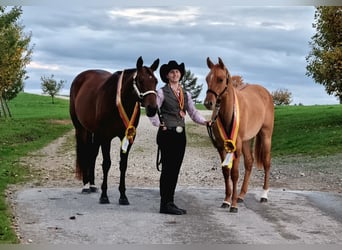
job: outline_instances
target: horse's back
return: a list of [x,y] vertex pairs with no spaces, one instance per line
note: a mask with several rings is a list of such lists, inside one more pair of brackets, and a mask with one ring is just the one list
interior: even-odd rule
[[260,85],[256,84],[246,84],[239,88],[238,87],[239,92],[244,100],[251,105],[266,108],[264,109],[270,111],[274,110],[273,100],[272,96],[268,90],[264,87]]
[[274,107],[273,100],[272,96],[268,90],[262,86],[257,84],[248,84],[240,88],[237,92],[239,99],[240,112],[241,116],[244,116],[243,120],[246,122],[245,125],[246,126],[245,130],[247,138],[253,137],[261,128],[273,130],[274,122]]
[[73,81],[71,85],[70,94],[70,96],[76,97],[81,89],[82,88],[88,89],[91,88],[97,87],[101,85],[101,83],[103,83],[113,74],[109,72],[104,70],[87,70],[78,74]]
[[[91,123],[92,120],[95,119],[96,111],[96,105],[98,93],[101,88],[112,75],[113,74],[109,72],[104,70],[86,70],[77,75],[73,81],[71,85],[70,92],[70,114],[73,121],[76,121],[84,126]],[[76,125],[76,122],[73,123]]]

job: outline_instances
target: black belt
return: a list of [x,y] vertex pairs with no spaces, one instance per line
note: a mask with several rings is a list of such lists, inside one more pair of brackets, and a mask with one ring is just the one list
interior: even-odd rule
[[184,131],[184,127],[180,126],[176,126],[178,127],[166,127],[167,131],[168,130],[174,131],[178,133],[182,133]]

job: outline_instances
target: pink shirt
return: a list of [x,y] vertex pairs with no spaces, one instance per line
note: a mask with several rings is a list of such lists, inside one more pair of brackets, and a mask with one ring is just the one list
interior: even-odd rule
[[[189,92],[186,92],[188,98],[187,99],[187,105],[188,109],[186,110],[190,117],[194,122],[202,125],[206,125],[206,120],[202,115],[196,108]],[[164,100],[164,94],[162,89],[160,87],[157,92],[157,104],[160,108]],[[159,126],[160,124],[159,118],[157,114],[153,117],[151,117],[149,118],[151,122],[154,126]]]

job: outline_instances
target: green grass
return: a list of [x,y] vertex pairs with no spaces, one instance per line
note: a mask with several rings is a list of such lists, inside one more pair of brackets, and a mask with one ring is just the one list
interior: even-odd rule
[[[319,105],[315,106],[280,106],[275,108],[275,123],[272,141],[272,157],[280,157],[297,156],[301,155],[313,157],[328,155],[337,154],[342,152],[342,105]],[[188,140],[190,145],[204,147],[208,146],[209,138],[204,138],[202,134],[198,132],[197,124],[190,124],[187,127]]]
[[342,151],[342,105],[319,105],[315,106],[290,106],[276,107],[275,112],[275,124],[272,142],[272,155],[275,156],[302,155],[309,155],[313,157],[341,153]]
[[69,116],[68,109],[69,104],[68,100],[55,99],[55,104],[51,104],[51,97],[21,93],[13,100],[9,104],[12,114],[12,118],[8,118],[0,117],[0,222],[0,243],[17,243],[17,238],[11,227],[10,212],[5,200],[5,190],[9,184],[14,184],[26,181],[30,175],[30,169],[24,167],[19,164],[19,159],[31,152],[39,149],[48,144],[48,143],[64,134],[72,128]]
[[[69,100],[55,99],[55,104],[51,103],[51,97],[21,93],[10,103],[13,119],[0,118],[0,239],[0,243],[18,243],[17,238],[11,226],[11,213],[5,201],[5,191],[9,184],[13,184],[28,181],[30,177],[30,168],[19,165],[19,159],[24,156],[43,147],[53,140],[59,137],[72,129],[68,111]],[[301,155],[313,157],[325,155],[336,155],[342,153],[342,105],[321,105],[317,106],[293,106],[275,107],[275,126],[272,144],[272,156],[279,159]],[[187,129],[189,142],[201,147],[212,146],[204,128],[199,130],[199,125],[189,125]],[[197,109],[206,109],[200,104],[196,104]]]

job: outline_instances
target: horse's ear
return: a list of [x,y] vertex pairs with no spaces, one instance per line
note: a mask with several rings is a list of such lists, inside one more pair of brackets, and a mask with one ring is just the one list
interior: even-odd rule
[[140,69],[143,65],[143,61],[142,56],[140,56],[137,61],[136,66],[137,69]]
[[156,59],[150,67],[152,71],[154,71],[158,68],[159,64],[159,59],[160,58]]
[[211,61],[209,57],[207,57],[207,66],[211,69],[214,65],[212,61]]
[[222,69],[226,68],[225,67],[225,66],[221,58],[219,56],[218,58],[219,64]]

